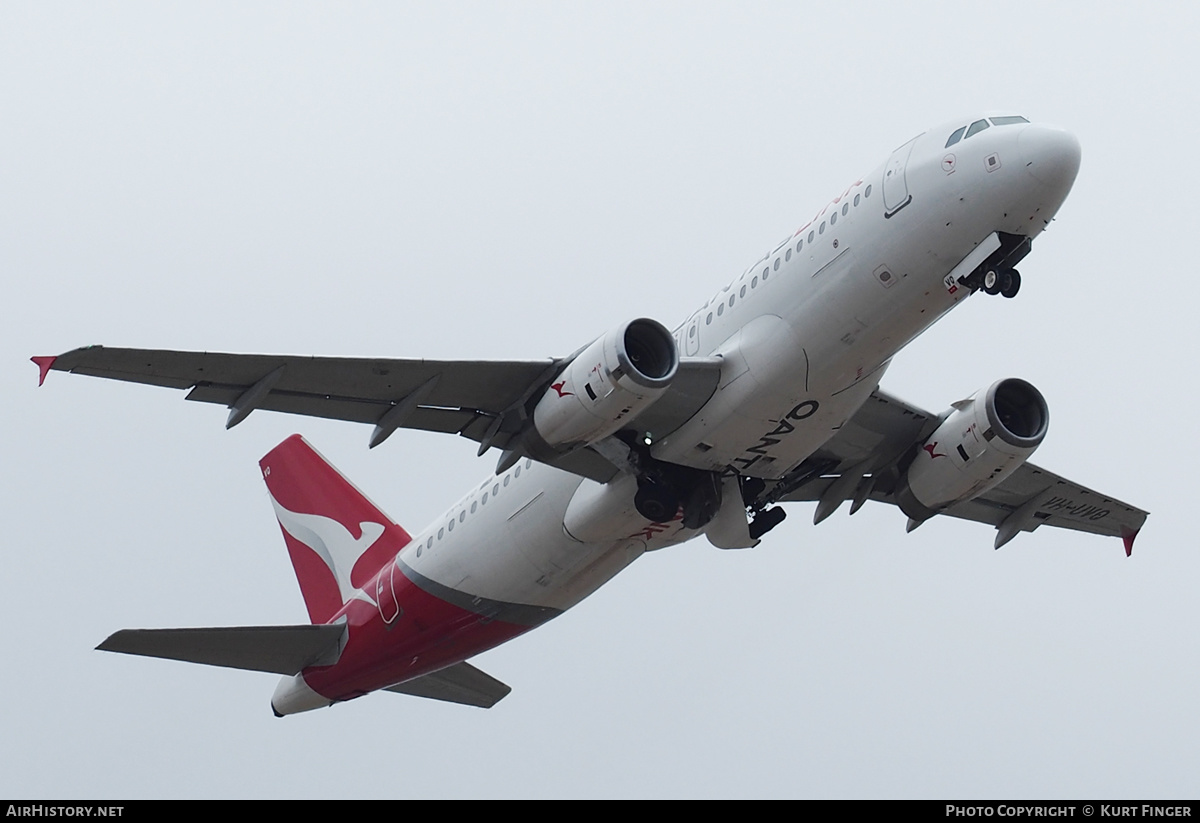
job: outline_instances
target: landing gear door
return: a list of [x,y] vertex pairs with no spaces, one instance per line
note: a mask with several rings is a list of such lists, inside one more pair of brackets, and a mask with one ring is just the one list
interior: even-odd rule
[[882,187],[886,218],[890,218],[907,205],[912,199],[907,187],[906,176],[906,168],[913,148],[920,134],[894,151],[890,157],[885,168]]

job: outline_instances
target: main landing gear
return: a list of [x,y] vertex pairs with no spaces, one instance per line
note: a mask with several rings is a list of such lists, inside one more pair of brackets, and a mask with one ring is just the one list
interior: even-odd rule
[[672,521],[682,508],[681,523],[687,529],[697,530],[707,525],[719,510],[721,502],[721,484],[719,474],[656,461],[643,454],[639,461],[638,488],[634,500],[636,511],[651,522],[662,523]]
[[1007,298],[1015,297],[1021,286],[1021,276],[1015,268],[990,268],[984,271],[982,278],[982,289],[989,295],[999,294]]

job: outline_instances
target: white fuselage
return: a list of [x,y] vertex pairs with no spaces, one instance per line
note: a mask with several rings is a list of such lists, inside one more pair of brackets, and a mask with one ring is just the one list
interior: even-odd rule
[[[965,120],[929,131],[898,148],[886,162],[851,185],[794,234],[718,292],[673,332],[682,356],[719,356],[722,374],[715,394],[687,423],[653,443],[651,454],[661,461],[776,480],[820,448],[871,394],[893,355],[972,291],[944,280],[953,269],[994,232],[1033,237],[1042,231],[1066,197],[1078,166],[1078,143],[1068,133],[1037,124],[991,126],[947,148],[946,141]],[[594,482],[526,459],[502,474],[483,481],[400,552],[398,561],[425,578],[464,595],[504,603],[564,610],[575,605],[643,553],[700,535],[677,522],[652,525],[633,510],[634,478],[623,474],[611,483],[628,485],[627,505],[617,505],[606,525],[585,541],[574,539],[562,526],[572,497],[595,493]]]

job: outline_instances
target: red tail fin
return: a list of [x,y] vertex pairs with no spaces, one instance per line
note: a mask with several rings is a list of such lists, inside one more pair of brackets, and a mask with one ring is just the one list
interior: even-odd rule
[[326,623],[384,564],[390,561],[412,539],[405,530],[393,522],[303,439],[298,433],[285,440],[259,461],[275,509],[312,623]]

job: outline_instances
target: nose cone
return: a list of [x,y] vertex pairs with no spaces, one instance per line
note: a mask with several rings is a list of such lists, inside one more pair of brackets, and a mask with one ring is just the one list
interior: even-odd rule
[[1080,144],[1074,135],[1062,129],[1038,124],[1030,124],[1018,136],[1019,150],[1027,172],[1039,182],[1055,191],[1063,198],[1067,195],[1078,173],[1081,155]]

